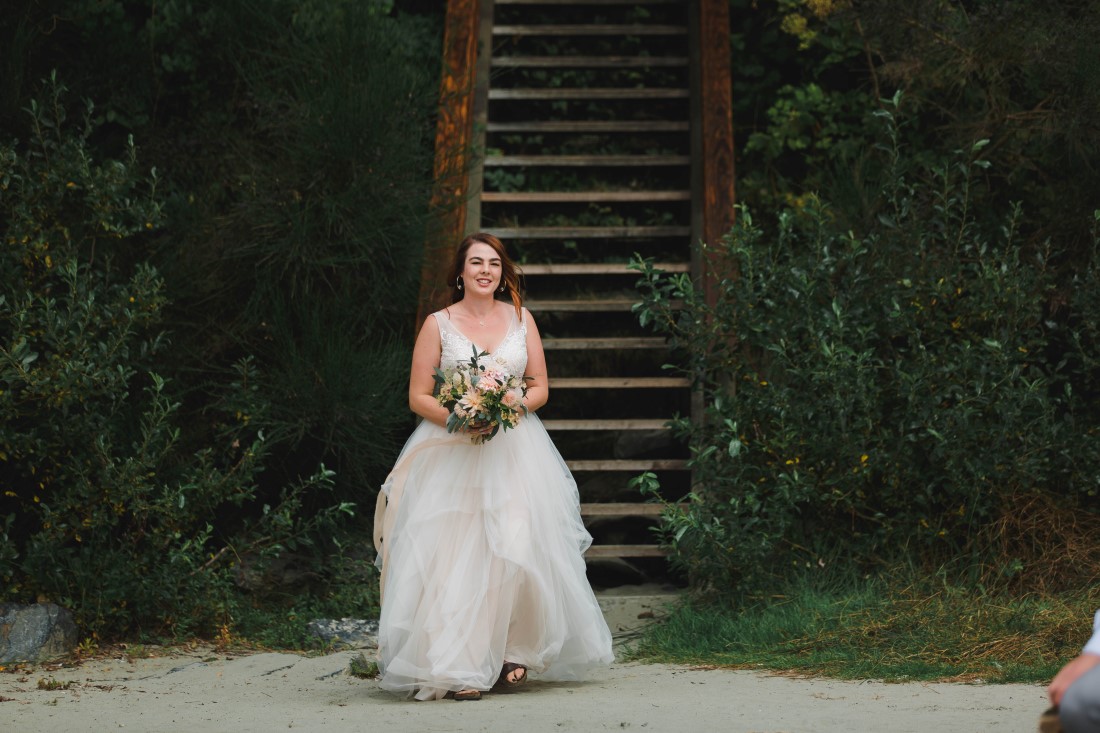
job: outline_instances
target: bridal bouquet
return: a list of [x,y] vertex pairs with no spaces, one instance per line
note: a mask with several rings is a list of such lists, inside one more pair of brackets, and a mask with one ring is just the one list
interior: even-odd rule
[[517,425],[520,415],[528,413],[523,401],[527,389],[522,379],[499,370],[485,367],[479,363],[480,357],[489,355],[474,347],[472,359],[447,373],[436,367],[434,378],[439,387],[437,401],[451,412],[447,421],[447,432],[455,432],[470,427],[492,427],[491,431],[483,434],[475,434],[471,437],[473,444],[482,444],[492,438],[499,430],[513,428]]

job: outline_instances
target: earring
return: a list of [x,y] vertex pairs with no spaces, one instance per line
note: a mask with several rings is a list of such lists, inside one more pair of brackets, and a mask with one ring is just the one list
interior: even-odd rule
[[461,291],[463,288],[463,282],[461,278],[462,277],[460,277],[456,279],[456,285],[457,289]]
[[505,285],[502,284],[499,289],[499,292],[503,293],[504,291],[505,293]]

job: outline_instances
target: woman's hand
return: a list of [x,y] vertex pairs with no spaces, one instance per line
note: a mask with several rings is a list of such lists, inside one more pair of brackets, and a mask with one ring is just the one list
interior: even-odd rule
[[475,436],[486,436],[492,432],[494,427],[491,423],[475,420],[470,420],[464,428],[464,431]]

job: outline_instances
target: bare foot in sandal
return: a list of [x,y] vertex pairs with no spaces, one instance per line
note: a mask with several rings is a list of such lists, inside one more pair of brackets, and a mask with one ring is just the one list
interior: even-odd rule
[[476,689],[463,689],[465,690],[455,691],[450,694],[451,698],[457,701],[464,701],[481,700],[481,692]]

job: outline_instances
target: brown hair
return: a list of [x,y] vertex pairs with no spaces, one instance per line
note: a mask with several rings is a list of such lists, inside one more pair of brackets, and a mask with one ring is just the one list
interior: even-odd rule
[[490,246],[499,256],[501,260],[501,281],[505,289],[504,293],[496,293],[493,297],[508,297],[514,305],[518,314],[522,304],[522,297],[520,287],[520,278],[521,274],[515,264],[509,256],[502,242],[494,235],[482,232],[478,232],[468,236],[461,242],[456,250],[449,282],[452,288],[452,304],[462,299],[463,293],[458,287],[459,279],[464,269],[467,252],[473,244],[480,243]]

